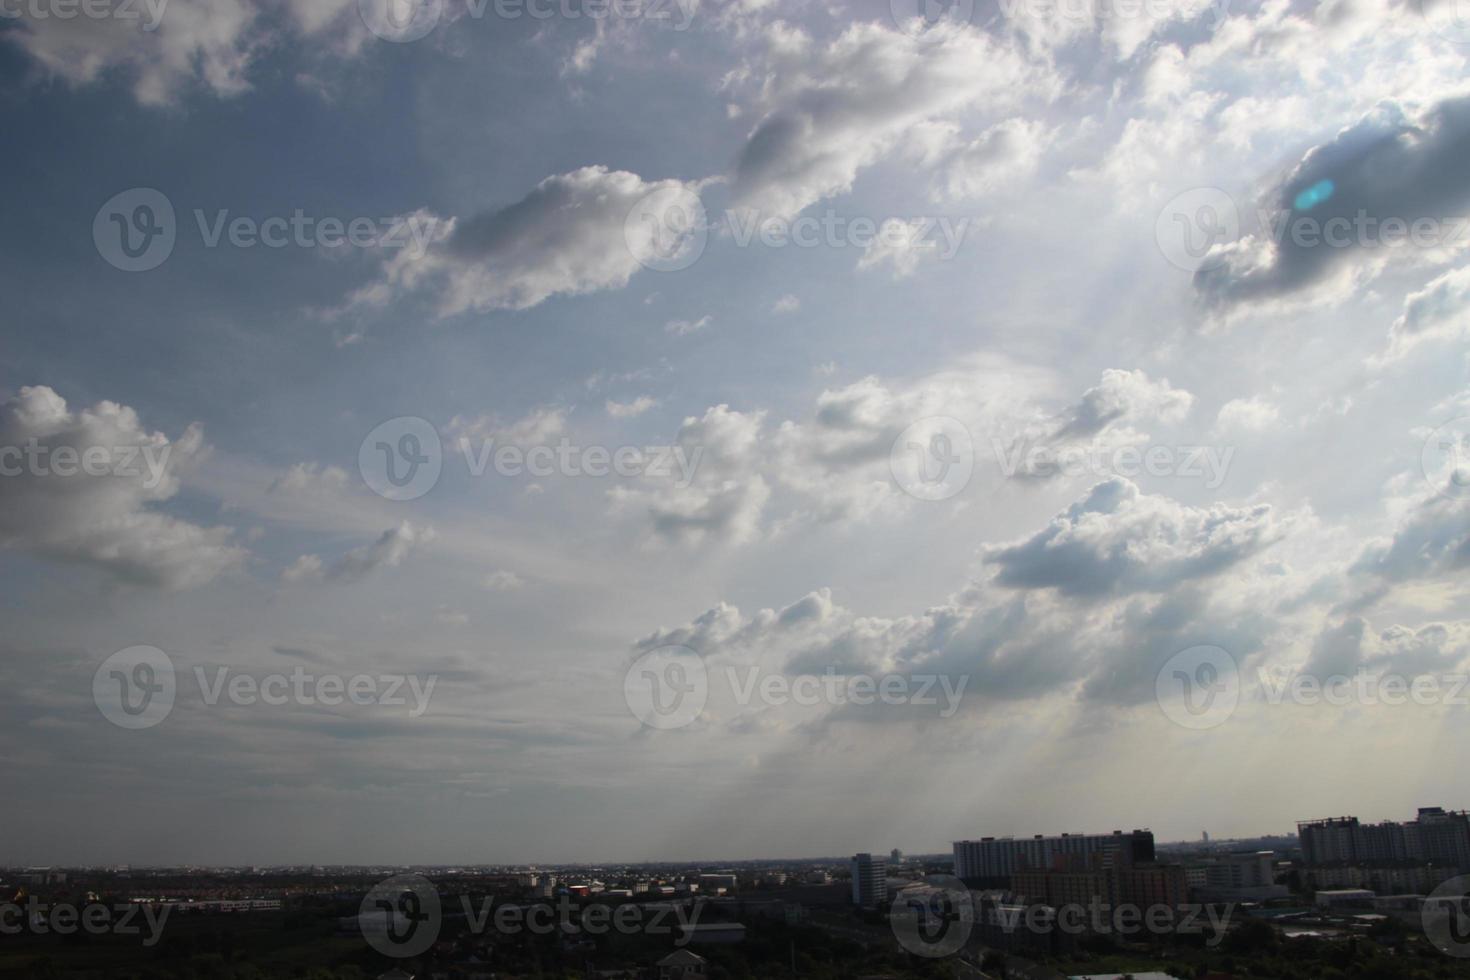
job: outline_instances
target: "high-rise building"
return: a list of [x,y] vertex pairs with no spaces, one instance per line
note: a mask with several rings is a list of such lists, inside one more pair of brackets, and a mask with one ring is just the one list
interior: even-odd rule
[[1451,813],[1439,807],[1419,808],[1417,819],[1404,823],[1389,821],[1377,824],[1363,824],[1355,817],[1342,817],[1298,823],[1304,862],[1308,867],[1413,865],[1430,864],[1445,868],[1470,869],[1470,815],[1463,811]]
[[1041,835],[1023,839],[986,837],[979,840],[957,841],[953,843],[955,875],[961,879],[987,885],[1007,886],[1013,873],[1028,870],[1053,870],[1068,865],[1091,868],[1097,862],[1101,868],[1154,862],[1155,844],[1153,834],[1147,830],[1135,830],[1129,833],[1115,831],[1110,834],[1065,834],[1050,837]]
[[881,858],[875,859],[871,853],[858,853],[851,860],[852,900],[855,905],[866,908],[877,908],[887,902],[887,865]]

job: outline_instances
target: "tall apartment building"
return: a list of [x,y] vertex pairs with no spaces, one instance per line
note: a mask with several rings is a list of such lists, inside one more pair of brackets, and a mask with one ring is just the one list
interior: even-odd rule
[[1017,898],[1058,908],[1068,905],[1090,907],[1095,903],[1108,907],[1128,906],[1145,910],[1154,906],[1176,909],[1186,904],[1189,895],[1185,868],[1175,865],[1130,865],[1088,870],[1022,870],[1012,875],[1010,889]]
[[1298,824],[1304,862],[1308,867],[1408,865],[1432,864],[1444,868],[1470,869],[1470,815],[1463,811],[1449,812],[1439,807],[1419,808],[1416,820],[1403,823],[1389,821],[1377,824],[1362,824],[1355,816],[1303,822]]
[[955,874],[961,879],[986,884],[1009,884],[1009,879],[1018,872],[1029,870],[1054,870],[1066,867],[1120,867],[1133,864],[1152,863],[1155,859],[1155,841],[1149,830],[1134,830],[1129,833],[1115,831],[1110,834],[1064,834],[1057,836],[1037,835],[1031,838],[987,838],[953,842]]
[[1118,881],[1119,902],[1141,909],[1157,907],[1176,909],[1183,907],[1189,900],[1189,891],[1185,869],[1177,865],[1134,865],[1120,868],[1113,872]]
[[852,898],[853,904],[866,908],[877,908],[887,903],[887,866],[885,861],[880,858],[876,860],[871,853],[860,853],[851,858]]
[[1260,900],[1289,896],[1289,888],[1275,883],[1275,851],[1256,851],[1220,855],[1186,868],[1188,884],[1196,893],[1195,897],[1211,900]]

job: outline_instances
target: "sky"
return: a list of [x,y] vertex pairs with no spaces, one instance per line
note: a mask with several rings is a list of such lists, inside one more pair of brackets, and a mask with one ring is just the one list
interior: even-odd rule
[[0,126],[10,148],[0,252],[0,657],[6,832],[0,862],[70,864],[448,863],[728,859],[947,849],[956,838],[1150,828],[1162,839],[1278,833],[1323,815],[1407,819],[1419,805],[1470,806],[1464,766],[1470,651],[1470,81],[1470,22],[1452,2],[1149,0],[812,1],[795,0],[5,0],[0,6]]

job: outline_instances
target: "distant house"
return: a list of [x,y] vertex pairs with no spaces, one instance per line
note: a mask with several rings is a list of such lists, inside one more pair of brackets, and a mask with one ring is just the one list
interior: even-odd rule
[[688,950],[680,949],[670,954],[657,962],[659,980],[702,980],[706,977],[707,965],[704,958]]

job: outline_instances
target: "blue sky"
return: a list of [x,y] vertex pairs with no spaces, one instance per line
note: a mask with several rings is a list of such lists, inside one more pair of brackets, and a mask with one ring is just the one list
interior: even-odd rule
[[[1443,762],[1464,724],[1455,704],[1270,704],[1268,674],[1458,676],[1470,654],[1467,498],[1454,478],[1470,414],[1465,345],[1470,45],[1449,4],[980,1],[933,25],[892,4],[690,0],[599,19],[574,2],[515,19],[445,0],[425,37],[393,42],[368,30],[386,0],[170,0],[151,32],[120,15],[62,20],[40,0],[0,23],[0,127],[12,140],[7,218],[0,230],[0,445],[169,449],[161,474],[65,475],[32,467],[0,477],[0,671],[11,694],[4,773],[18,803],[2,860],[148,862],[631,860],[941,849],[958,837],[1151,825],[1163,836],[1278,831],[1322,812],[1393,818],[1420,804],[1464,805],[1465,781]],[[195,669],[264,678],[301,666],[320,674],[437,677],[426,711],[362,705],[208,703]],[[963,704],[951,715],[900,705],[743,703],[722,686],[730,668],[776,676],[965,677]],[[90,686],[107,657],[142,644],[165,652],[177,675],[173,710],[151,728],[118,731]],[[690,474],[473,473],[477,451],[569,446],[679,450]],[[675,643],[710,677],[709,705],[677,731],[651,729],[624,698],[630,667]],[[440,479],[414,500],[385,499],[359,463],[370,431],[421,418],[439,441]],[[1207,731],[1176,723],[1157,686],[1177,654],[1203,645],[1226,651],[1240,705]],[[174,246],[146,272],[119,268],[105,234],[132,219],[145,188],[167,200]],[[648,258],[650,200],[701,206],[698,256],[667,272]],[[279,248],[209,240],[221,220],[253,233],[299,212],[317,231]],[[321,220],[429,237],[328,248]],[[925,456],[942,446],[965,461],[962,486],[928,486]],[[1421,232],[1394,244],[1390,219]],[[1183,250],[1186,228],[1212,247]]]

